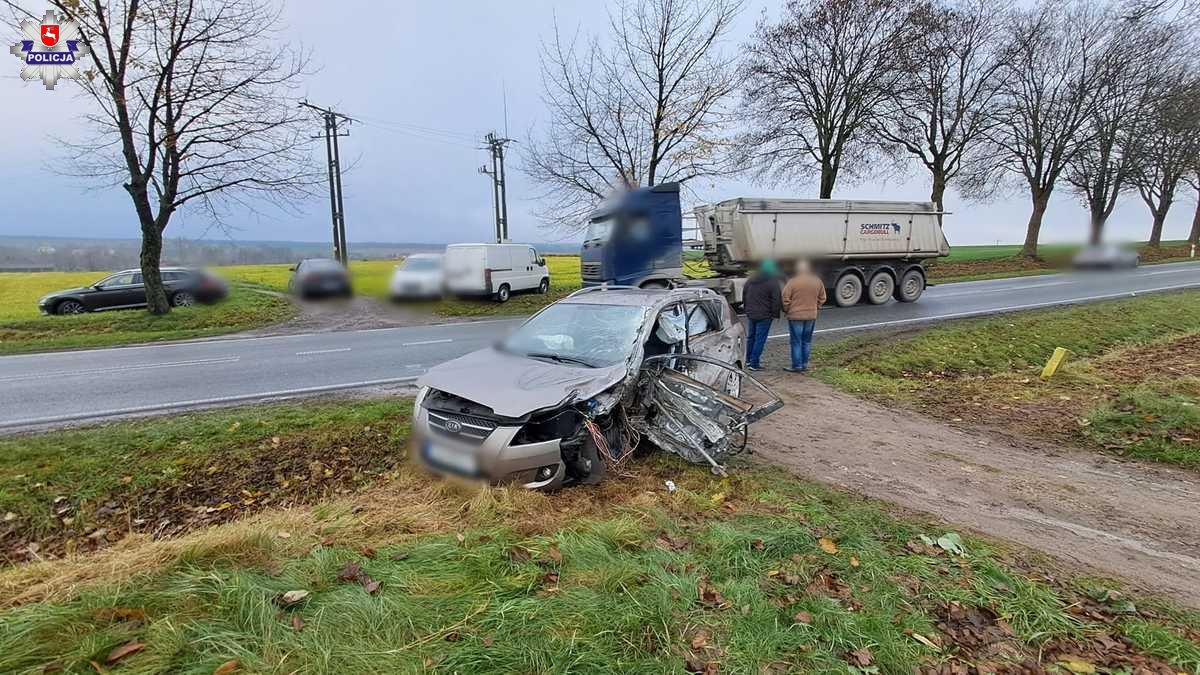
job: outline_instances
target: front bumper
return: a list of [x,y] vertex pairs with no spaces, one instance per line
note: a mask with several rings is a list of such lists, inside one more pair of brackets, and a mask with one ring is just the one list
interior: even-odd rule
[[[484,481],[494,484],[518,484],[527,489],[553,490],[562,486],[567,468],[563,462],[559,439],[517,445],[512,442],[523,426],[485,423],[473,425],[471,420],[434,410],[418,405],[415,410],[413,427],[414,439],[413,455],[422,466],[437,474]],[[446,422],[453,417],[458,423],[459,432],[448,431]]]

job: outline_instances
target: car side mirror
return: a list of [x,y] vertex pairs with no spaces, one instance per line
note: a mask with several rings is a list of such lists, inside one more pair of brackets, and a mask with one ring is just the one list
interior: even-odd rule
[[295,272],[297,268],[293,266],[288,268],[290,272]]
[[545,262],[544,258],[539,258],[536,263],[540,266],[545,266],[546,264],[546,260]]

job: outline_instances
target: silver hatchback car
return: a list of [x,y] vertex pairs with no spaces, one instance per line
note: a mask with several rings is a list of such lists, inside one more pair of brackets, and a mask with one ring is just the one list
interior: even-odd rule
[[749,424],[782,406],[780,399],[740,369],[745,348],[743,327],[726,301],[711,290],[699,288],[655,289],[595,287],[583,289],[541,310],[499,343],[432,368],[418,382],[420,389],[414,410],[414,456],[431,471],[499,483],[516,483],[532,489],[556,489],[567,484],[600,482],[612,466],[625,461],[643,441],[723,473],[725,459],[745,449]]

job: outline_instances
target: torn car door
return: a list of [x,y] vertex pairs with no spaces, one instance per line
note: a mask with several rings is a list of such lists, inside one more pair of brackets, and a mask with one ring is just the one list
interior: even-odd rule
[[[651,357],[644,361],[639,383],[644,413],[634,421],[634,426],[654,444],[691,462],[711,465],[715,473],[724,474],[723,461],[747,448],[748,425],[783,407],[782,400],[758,381],[730,364],[700,355],[678,354]],[[686,374],[701,365],[706,368],[715,367],[725,371],[723,392]]]

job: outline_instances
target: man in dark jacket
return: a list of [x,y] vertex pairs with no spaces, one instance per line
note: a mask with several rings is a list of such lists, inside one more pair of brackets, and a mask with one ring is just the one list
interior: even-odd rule
[[780,315],[782,310],[781,287],[778,278],[778,269],[773,260],[765,260],[757,272],[745,284],[743,292],[743,304],[747,320],[747,369],[754,371],[761,370],[760,358],[766,343],[773,320]]

